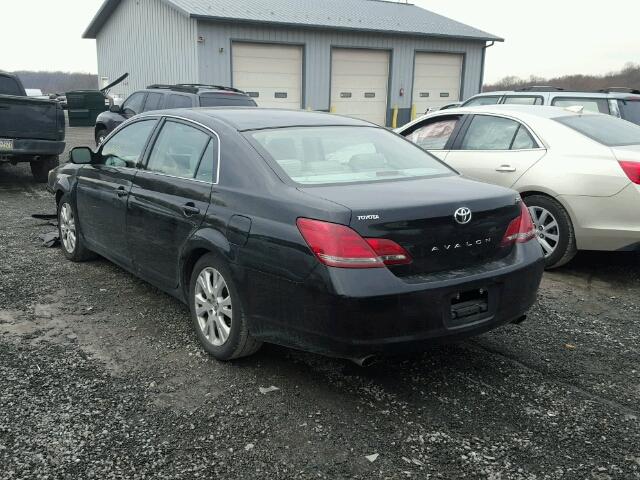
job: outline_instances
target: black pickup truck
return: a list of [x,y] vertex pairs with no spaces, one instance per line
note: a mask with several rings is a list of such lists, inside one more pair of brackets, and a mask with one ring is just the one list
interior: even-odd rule
[[46,182],[49,171],[58,166],[58,157],[65,149],[65,121],[64,112],[60,103],[55,100],[47,100],[27,97],[23,86],[18,77],[11,74],[0,72],[0,162],[8,162],[15,165],[20,162],[30,162],[31,170],[34,177],[38,182]]

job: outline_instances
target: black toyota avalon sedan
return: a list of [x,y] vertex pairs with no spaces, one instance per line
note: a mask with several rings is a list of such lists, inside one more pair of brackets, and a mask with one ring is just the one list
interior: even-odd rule
[[70,260],[79,261],[101,255],[188,304],[197,337],[208,353],[223,361],[253,354],[264,341],[335,356],[362,360],[378,354],[427,349],[429,344],[472,336],[509,322],[520,322],[535,299],[545,262],[528,213],[516,191],[467,180],[426,152],[396,134],[363,121],[327,114],[265,109],[227,108],[161,111],[137,116],[114,131],[95,152],[85,146],[72,150],[69,163],[51,172],[48,187],[56,198],[63,251]]

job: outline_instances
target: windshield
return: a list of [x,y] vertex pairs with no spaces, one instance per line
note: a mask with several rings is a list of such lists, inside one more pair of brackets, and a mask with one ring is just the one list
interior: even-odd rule
[[434,157],[413,144],[386,130],[374,127],[328,126],[324,127],[296,127],[258,131],[249,133],[268,154],[294,182],[307,185],[314,184],[355,183],[405,178],[426,177],[453,174],[452,170],[444,165]]
[[498,103],[501,97],[499,96],[479,96],[471,99],[466,102],[461,106],[465,107],[478,106],[493,105]]
[[640,126],[634,124],[608,115],[578,115],[554,118],[554,120],[573,129],[586,136],[606,146],[611,146],[640,145]]
[[620,100],[619,103],[622,117],[626,120],[640,125],[640,99],[636,100]]
[[200,106],[203,107],[230,106],[256,106],[255,100],[245,95],[221,93],[200,94]]

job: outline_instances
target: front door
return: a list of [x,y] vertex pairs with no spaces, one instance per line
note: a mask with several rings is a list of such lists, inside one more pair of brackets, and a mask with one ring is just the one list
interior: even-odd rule
[[103,145],[98,152],[96,163],[82,167],[78,176],[77,199],[78,220],[82,235],[91,249],[121,264],[129,265],[130,261],[127,248],[126,235],[126,212],[128,197],[132,183],[137,171],[137,165],[143,154],[145,147],[157,120],[151,119],[133,123],[120,130]]
[[465,176],[480,181],[501,185],[507,187],[512,187],[522,175],[546,154],[546,150],[534,139],[527,127],[514,119],[490,115],[475,115],[471,120],[466,129],[446,156],[446,162]]
[[186,122],[175,120],[166,120],[159,132],[149,156],[146,166],[134,178],[130,196],[127,221],[129,244],[136,270],[139,274],[162,287],[173,288],[178,286],[180,279],[180,257],[184,245],[201,223],[207,211],[217,165],[218,140],[201,128]]

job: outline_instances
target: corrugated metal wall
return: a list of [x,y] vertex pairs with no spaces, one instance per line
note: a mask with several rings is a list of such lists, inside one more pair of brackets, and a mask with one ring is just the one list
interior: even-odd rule
[[98,34],[96,39],[99,77],[107,77],[111,82],[127,71],[130,75],[127,81],[113,88],[111,93],[127,95],[152,83],[185,83],[198,81],[197,52],[197,21],[157,0],[123,0]]
[[[247,41],[304,44],[305,56],[304,64],[305,84],[305,107],[317,110],[328,110],[330,98],[331,47],[353,47],[386,49],[392,51],[391,60],[390,105],[396,105],[402,109],[409,109],[411,105],[414,59],[415,51],[438,51],[465,54],[463,78],[463,97],[467,98],[478,93],[482,71],[482,48],[485,42],[420,38],[368,33],[359,33],[319,30],[308,30],[277,27],[267,27],[220,23],[201,20],[198,24],[198,34],[204,36],[204,43],[198,45],[199,75],[201,82],[231,85],[231,50],[233,41]],[[399,93],[402,87],[405,94],[401,97]]]

